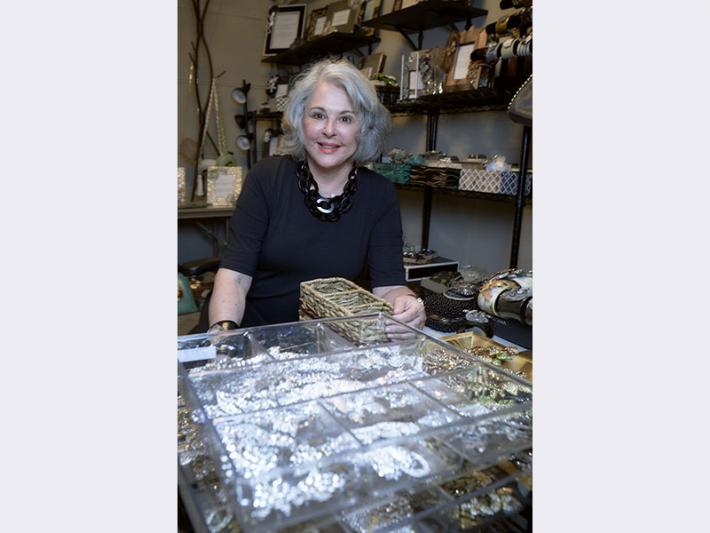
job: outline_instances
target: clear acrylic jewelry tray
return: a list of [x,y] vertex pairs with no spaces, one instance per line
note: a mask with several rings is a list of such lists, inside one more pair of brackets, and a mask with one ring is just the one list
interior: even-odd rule
[[[350,318],[316,320],[230,331],[211,336],[206,334],[178,337],[179,392],[191,411],[223,486],[227,488],[239,525],[246,531],[277,530],[305,524],[317,524],[350,517],[405,493],[426,494],[427,504],[406,518],[416,524],[464,501],[441,490],[441,484],[493,466],[532,447],[532,383],[411,328],[407,338],[389,339],[384,326],[394,320],[381,313]],[[364,335],[355,342],[340,335],[345,321],[355,322]],[[496,486],[516,481],[514,475],[496,482]]]

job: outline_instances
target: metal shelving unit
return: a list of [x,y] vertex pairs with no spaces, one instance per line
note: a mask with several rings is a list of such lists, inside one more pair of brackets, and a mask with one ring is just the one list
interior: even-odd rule
[[[411,101],[402,101],[387,107],[393,115],[426,115],[426,151],[436,150],[439,118],[441,114],[492,111],[504,111],[517,90],[526,79],[520,78],[496,78],[496,87],[423,96]],[[457,31],[455,23],[465,21],[465,29],[470,28],[472,19],[488,15],[486,10],[442,0],[424,0],[412,6],[371,19],[362,24],[367,27],[399,32],[415,50],[421,49],[425,30],[444,26]],[[453,194],[481,200],[510,202],[515,204],[513,233],[511,243],[510,268],[517,267],[523,210],[532,200],[523,193],[531,138],[531,128],[525,126],[523,130],[518,190],[518,196],[443,189],[413,185],[398,185],[399,189],[423,191],[421,248],[428,248],[433,193]],[[372,53],[372,46],[380,41],[379,37],[337,32],[304,42],[289,50],[273,56],[267,56],[261,61],[269,63],[300,66],[325,55],[354,51],[359,52],[359,48],[368,46],[368,53]],[[252,114],[251,119],[255,121],[265,120],[278,121],[282,116],[281,112],[260,112]],[[410,38],[409,34],[417,34],[417,44]]]
[[[435,150],[439,116],[443,113],[463,113],[490,110],[505,110],[518,87],[523,83],[525,79],[513,79],[507,80],[498,78],[494,89],[480,89],[473,91],[456,92],[420,97],[415,102],[398,104],[389,109],[396,114],[426,114],[427,129],[426,146],[427,151]],[[441,0],[424,0],[410,7],[389,13],[363,23],[367,27],[399,32],[416,51],[422,49],[424,30],[445,26],[453,30],[458,30],[454,23],[465,20],[465,29],[471,27],[471,19],[487,15],[487,10],[480,9]],[[512,269],[517,266],[523,210],[527,202],[524,195],[524,187],[531,134],[530,128],[524,126],[517,198],[515,202],[514,224],[509,265]],[[423,199],[423,214],[421,248],[428,248],[429,231],[432,203],[432,188],[425,188]],[[409,36],[410,32],[418,34],[416,45]]]

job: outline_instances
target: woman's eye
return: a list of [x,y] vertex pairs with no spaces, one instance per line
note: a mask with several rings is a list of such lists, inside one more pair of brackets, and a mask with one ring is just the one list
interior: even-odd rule
[[311,117],[318,120],[323,120],[321,119],[325,118],[323,114],[319,112],[315,112],[313,113],[312,113]]
[[352,117],[348,116],[343,116],[342,118],[341,116],[341,121],[344,123],[348,124],[352,122]]

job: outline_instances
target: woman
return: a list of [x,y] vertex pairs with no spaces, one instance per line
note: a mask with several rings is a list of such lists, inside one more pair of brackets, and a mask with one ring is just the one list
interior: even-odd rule
[[[298,320],[300,282],[325,277],[357,278],[368,266],[372,293],[394,305],[393,318],[414,327],[421,327],[425,320],[423,303],[405,286],[402,252],[402,233],[398,200],[393,185],[383,177],[360,165],[377,157],[390,124],[389,113],[380,103],[370,82],[347,61],[324,60],[317,63],[300,75],[291,92],[283,120],[285,156],[268,158],[255,165],[247,177],[230,223],[228,245],[216,277],[209,309],[210,331]],[[399,333],[402,327],[391,322],[387,332]]]

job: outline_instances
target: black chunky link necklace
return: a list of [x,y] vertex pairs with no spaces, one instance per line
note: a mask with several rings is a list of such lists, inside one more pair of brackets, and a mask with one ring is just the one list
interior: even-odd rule
[[357,174],[357,169],[354,165],[350,172],[342,194],[331,198],[326,198],[320,195],[317,182],[314,179],[306,161],[298,161],[297,167],[298,185],[300,191],[305,194],[304,202],[311,214],[320,220],[327,222],[334,222],[340,219],[341,215],[349,211],[352,206],[352,196],[357,190],[356,180]]

